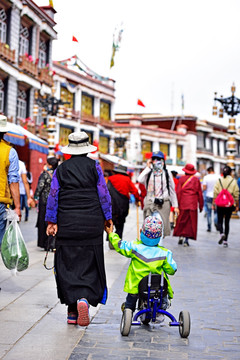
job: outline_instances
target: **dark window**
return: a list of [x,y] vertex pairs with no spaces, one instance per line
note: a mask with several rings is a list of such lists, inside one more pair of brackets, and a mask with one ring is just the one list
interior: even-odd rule
[[2,43],[6,43],[7,39],[7,16],[5,11],[2,7],[0,10],[0,42]]
[[197,132],[197,149],[203,149],[204,147],[205,140],[204,133],[202,132]]
[[226,155],[227,151],[227,141],[224,141],[224,155]]
[[210,149],[213,154],[213,138],[210,138]]
[[21,24],[20,27],[19,45],[19,54],[20,56],[24,56],[25,54],[29,55],[29,46],[30,34],[29,29]]

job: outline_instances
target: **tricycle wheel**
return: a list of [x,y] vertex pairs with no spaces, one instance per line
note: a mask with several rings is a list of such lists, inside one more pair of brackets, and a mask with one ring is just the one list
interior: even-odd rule
[[120,331],[122,336],[128,336],[131,328],[132,318],[132,310],[128,308],[124,310],[121,321],[120,327]]
[[180,322],[179,328],[179,332],[181,337],[183,338],[187,338],[189,336],[190,332],[190,315],[188,311],[181,311],[179,315],[179,324]]

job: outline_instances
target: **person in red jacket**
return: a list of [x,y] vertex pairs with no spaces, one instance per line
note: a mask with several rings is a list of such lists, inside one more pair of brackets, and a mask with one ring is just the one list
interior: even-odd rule
[[197,172],[192,164],[187,164],[183,169],[185,175],[180,178],[177,187],[177,195],[180,213],[178,219],[177,217],[176,225],[174,229],[173,236],[179,236],[179,244],[183,244],[183,239],[185,236],[184,246],[189,246],[188,238],[196,240],[197,238],[197,231],[198,209],[198,205],[201,213],[203,206],[203,198],[201,186],[200,182],[198,178],[194,176]]
[[112,217],[113,223],[116,229],[115,231],[119,236],[122,239],[123,232],[125,220],[128,214],[129,210],[129,200],[130,198],[129,193],[133,194],[136,200],[136,205],[139,200],[139,195],[137,189],[131,180],[127,173],[127,168],[121,165],[119,165],[113,169],[115,175],[109,176],[107,185],[109,192],[111,196],[112,204]]

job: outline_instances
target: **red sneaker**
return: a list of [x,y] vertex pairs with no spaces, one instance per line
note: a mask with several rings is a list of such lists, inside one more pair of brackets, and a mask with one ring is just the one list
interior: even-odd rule
[[89,305],[86,299],[79,299],[77,303],[77,307],[78,315],[77,322],[79,326],[88,326],[90,322],[89,309]]
[[70,324],[76,325],[77,323],[78,313],[76,312],[69,312],[68,315],[67,319],[67,323]]

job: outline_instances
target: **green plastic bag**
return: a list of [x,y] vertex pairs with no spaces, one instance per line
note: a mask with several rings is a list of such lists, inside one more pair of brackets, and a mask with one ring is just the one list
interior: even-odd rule
[[9,210],[7,217],[10,221],[12,221],[5,231],[2,241],[1,248],[1,254],[4,265],[10,270],[14,270],[19,272],[27,269],[29,264],[29,257],[28,253],[21,231],[17,221],[18,221],[18,216],[13,210]]

